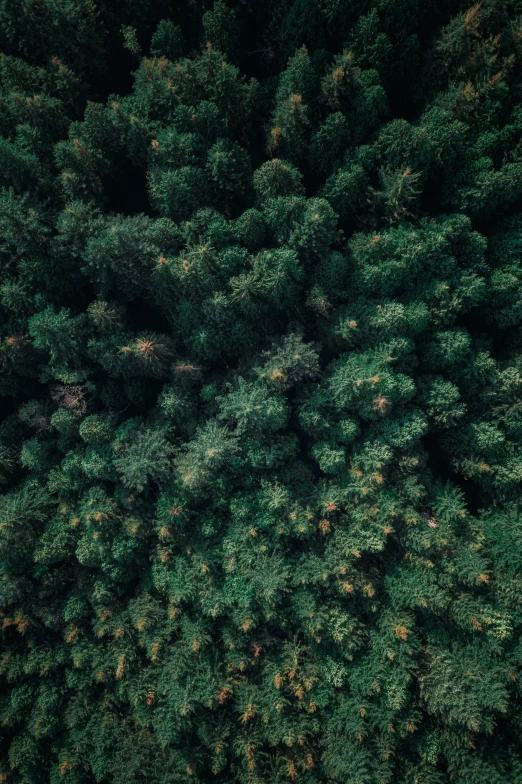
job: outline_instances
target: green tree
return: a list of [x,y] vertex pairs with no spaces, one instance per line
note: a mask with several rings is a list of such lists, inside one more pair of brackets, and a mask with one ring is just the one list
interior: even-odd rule
[[171,784],[284,784],[521,784],[520,736],[522,395],[522,292],[520,203],[522,30],[518,0],[485,0],[468,8],[458,2],[318,0],[181,3],[127,3],[56,0],[0,1],[0,572],[1,782],[8,784]]

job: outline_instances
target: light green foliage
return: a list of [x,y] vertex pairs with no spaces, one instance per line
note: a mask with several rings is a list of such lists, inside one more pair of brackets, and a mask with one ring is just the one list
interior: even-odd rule
[[160,430],[142,427],[130,420],[123,428],[123,432],[117,432],[113,447],[114,454],[113,463],[116,470],[120,475],[124,487],[141,492],[149,480],[162,481],[168,474],[172,449]]

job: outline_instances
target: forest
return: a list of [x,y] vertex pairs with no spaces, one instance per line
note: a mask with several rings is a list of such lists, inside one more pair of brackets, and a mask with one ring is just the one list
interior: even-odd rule
[[522,784],[522,0],[252,0],[0,0],[0,784]]

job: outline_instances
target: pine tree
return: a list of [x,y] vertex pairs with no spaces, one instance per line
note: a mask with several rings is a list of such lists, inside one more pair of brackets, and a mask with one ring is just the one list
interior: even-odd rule
[[0,673],[2,678],[0,780],[6,784],[168,783],[413,784],[520,784],[520,704],[522,411],[520,185],[522,113],[519,106],[522,29],[517,1],[359,3],[346,0],[177,3],[175,16],[164,1],[130,4],[31,0],[0,4],[0,399]]

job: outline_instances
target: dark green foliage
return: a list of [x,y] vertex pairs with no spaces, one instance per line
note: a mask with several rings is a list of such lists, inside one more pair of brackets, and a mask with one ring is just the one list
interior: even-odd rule
[[210,44],[233,59],[237,52],[239,33],[235,20],[235,14],[226,4],[223,0],[216,0],[212,9],[205,12],[202,17],[204,42]]
[[153,57],[164,57],[172,61],[176,61],[181,57],[183,49],[183,40],[181,28],[177,25],[175,25],[169,20],[161,20],[155,32],[152,37],[150,50]]
[[456,0],[296,0],[117,3],[112,0],[0,0],[0,629],[0,782],[6,784],[520,784],[522,780],[522,507],[522,79],[522,4],[516,0],[485,0],[470,7]]

